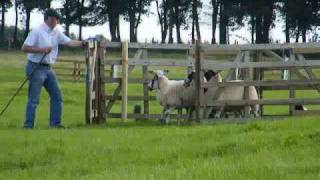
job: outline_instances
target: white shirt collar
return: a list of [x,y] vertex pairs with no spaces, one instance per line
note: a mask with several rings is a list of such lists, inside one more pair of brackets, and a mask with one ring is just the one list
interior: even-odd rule
[[56,28],[52,29],[44,22],[42,26],[43,26],[44,30],[49,33],[55,30],[55,29]]

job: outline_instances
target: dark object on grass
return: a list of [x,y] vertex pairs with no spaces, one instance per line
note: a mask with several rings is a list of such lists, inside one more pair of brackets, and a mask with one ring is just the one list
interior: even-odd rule
[[[134,114],[141,114],[141,106],[139,105],[135,105],[133,111]],[[138,118],[134,119],[137,121],[140,119]]]
[[296,111],[308,111],[308,110],[305,106],[301,105],[296,105],[295,108]]

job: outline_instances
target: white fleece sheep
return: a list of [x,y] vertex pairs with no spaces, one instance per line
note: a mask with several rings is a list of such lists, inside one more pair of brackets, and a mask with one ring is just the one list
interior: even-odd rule
[[[236,86],[232,87],[228,86],[226,87],[212,87],[208,88],[206,95],[207,98],[205,99],[207,103],[208,103],[216,101],[227,101],[238,100],[242,100],[244,99],[245,89],[243,86]],[[208,71],[210,74],[206,74],[206,78],[209,83],[215,83],[222,82],[222,78],[221,78],[220,74],[212,74],[212,72]],[[251,100],[259,100],[259,97],[256,88],[253,86],[249,86],[249,92],[248,99]],[[258,104],[250,106],[251,110],[250,112],[256,117],[260,116],[259,115],[259,108],[260,108]],[[245,107],[243,106],[233,106],[229,108],[237,113],[243,114]],[[224,111],[225,110],[225,106],[221,106],[217,111],[215,116],[216,118],[220,118]],[[208,114],[206,116],[208,117],[211,112],[211,111],[216,109],[211,107],[211,108],[207,110]],[[231,82],[243,82],[242,80],[238,80],[236,81],[228,81]]]
[[157,70],[159,71],[153,71],[154,77],[149,83],[148,86],[150,90],[156,90],[156,95],[158,102],[159,100],[160,105],[164,107],[163,109],[162,116],[163,116],[161,120],[164,123],[168,123],[170,113],[174,110],[176,109],[181,113],[183,108],[189,109],[192,106],[194,106],[194,97],[193,93],[194,93],[193,87],[189,87],[189,88],[184,86],[184,81],[182,80],[169,80],[165,75],[163,71]]

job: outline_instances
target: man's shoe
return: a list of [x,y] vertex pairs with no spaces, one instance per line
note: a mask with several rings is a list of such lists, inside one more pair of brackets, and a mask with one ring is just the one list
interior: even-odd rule
[[55,126],[51,126],[51,128],[64,129],[66,129],[66,127],[62,125],[53,125]]

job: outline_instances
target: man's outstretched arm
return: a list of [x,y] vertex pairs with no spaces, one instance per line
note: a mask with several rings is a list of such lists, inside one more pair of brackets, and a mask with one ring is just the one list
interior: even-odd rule
[[31,46],[24,44],[21,49],[23,52],[30,53],[50,53],[52,49],[51,47],[40,48],[38,47]]
[[72,47],[84,47],[85,45],[84,41],[72,40],[66,44],[67,46]]

